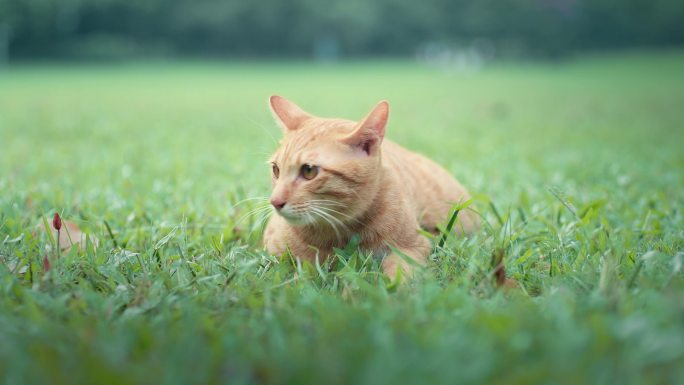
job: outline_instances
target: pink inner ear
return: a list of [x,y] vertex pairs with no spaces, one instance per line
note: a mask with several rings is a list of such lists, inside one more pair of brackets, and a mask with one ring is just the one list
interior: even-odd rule
[[382,101],[358,124],[352,133],[342,141],[352,146],[355,146],[363,150],[367,155],[371,155],[381,143],[385,135],[385,129],[388,119],[389,107],[386,101]]
[[385,133],[385,129],[387,121],[387,114],[382,114],[380,115],[375,115],[369,116],[364,125],[367,127],[372,129],[381,139],[384,138]]
[[368,155],[370,155],[371,145],[371,141],[369,140],[362,144],[363,151]]
[[345,143],[353,147],[357,148],[361,150],[367,155],[371,155],[375,150],[382,140],[382,138],[378,137],[377,132],[369,127],[363,127],[363,126],[356,129],[353,133],[342,140]]
[[373,109],[365,118],[362,122],[361,126],[369,128],[373,130],[378,137],[382,140],[385,135],[385,130],[388,119],[389,111],[389,104],[385,101],[380,101]]

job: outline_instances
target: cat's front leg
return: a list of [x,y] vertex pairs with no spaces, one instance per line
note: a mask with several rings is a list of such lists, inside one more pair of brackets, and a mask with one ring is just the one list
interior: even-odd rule
[[[412,278],[414,266],[404,258],[410,258],[420,265],[424,265],[427,258],[430,252],[431,245],[429,240],[425,237],[417,234],[414,240],[407,242],[402,242],[402,244],[395,246],[397,252],[392,252],[385,257],[382,262],[382,268],[384,273],[391,279],[395,279],[400,268],[402,272],[402,277]],[[401,257],[398,253],[402,253]]]

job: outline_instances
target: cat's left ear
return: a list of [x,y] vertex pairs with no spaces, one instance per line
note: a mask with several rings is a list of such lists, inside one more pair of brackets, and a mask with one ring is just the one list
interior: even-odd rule
[[388,102],[383,100],[377,104],[369,114],[365,118],[361,120],[352,133],[343,139],[346,144],[361,148],[368,156],[376,153],[385,135],[385,130],[388,119],[389,111],[389,106]]
[[269,100],[272,113],[277,123],[286,131],[296,130],[303,122],[311,117],[311,116],[294,103],[282,97],[276,95],[272,95]]

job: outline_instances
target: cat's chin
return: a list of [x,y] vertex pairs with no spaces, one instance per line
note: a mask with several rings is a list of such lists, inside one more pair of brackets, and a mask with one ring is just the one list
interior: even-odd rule
[[288,223],[289,224],[293,226],[304,226],[312,223],[310,219],[304,216],[300,216],[290,215],[283,213],[278,213],[281,217],[285,219]]

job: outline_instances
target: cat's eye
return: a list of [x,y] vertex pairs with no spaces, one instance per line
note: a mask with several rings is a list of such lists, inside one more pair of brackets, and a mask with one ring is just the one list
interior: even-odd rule
[[272,166],[272,170],[273,176],[277,179],[279,176],[280,171],[278,166],[276,165],[278,164],[273,163]]
[[318,166],[311,165],[307,164],[303,164],[300,170],[300,174],[304,179],[309,180],[310,180],[316,177],[319,171]]

